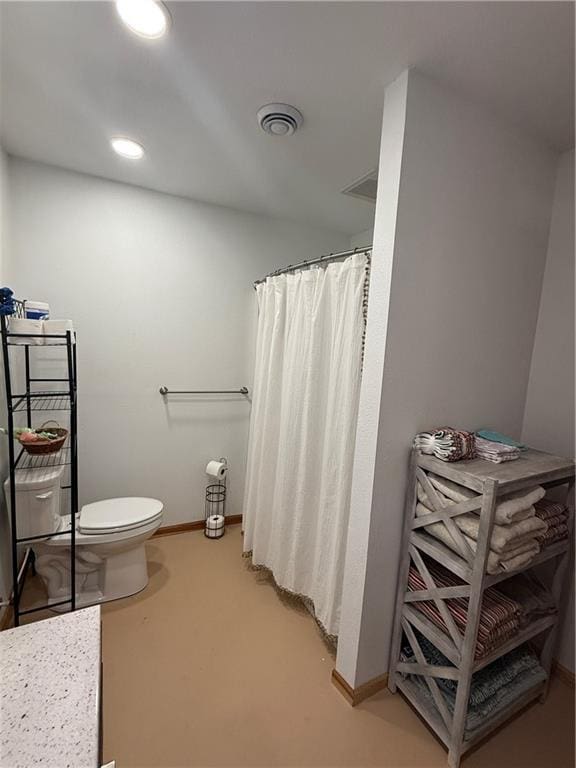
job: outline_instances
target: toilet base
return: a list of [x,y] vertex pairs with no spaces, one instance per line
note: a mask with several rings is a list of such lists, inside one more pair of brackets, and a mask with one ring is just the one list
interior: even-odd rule
[[[97,551],[88,547],[76,547],[76,603],[78,608],[128,597],[145,589],[148,583],[147,563],[144,542],[128,549],[116,546],[99,546]],[[70,598],[70,552],[68,548],[51,546],[44,544],[36,547],[36,570],[43,580],[48,592],[49,602],[56,603]],[[69,610],[68,606],[62,605],[51,610],[62,612]]]
[[[126,598],[134,595],[145,590],[147,586],[147,583],[142,588],[134,592],[127,594],[120,595],[114,598],[106,597],[101,593],[96,594],[84,592],[76,594],[76,609],[88,607]],[[50,606],[50,602],[56,602],[56,599],[48,599],[48,610],[55,613],[67,613],[70,609],[69,605],[59,605],[55,607]]]
[[148,577],[146,553],[144,543],[135,548],[110,555],[106,558],[103,596],[103,601],[113,600],[132,595],[143,590],[148,585]]

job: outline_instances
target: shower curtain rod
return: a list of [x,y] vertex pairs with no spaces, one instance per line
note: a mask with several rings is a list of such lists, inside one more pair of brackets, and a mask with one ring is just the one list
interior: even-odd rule
[[289,265],[271,272],[263,278],[255,281],[254,283],[254,287],[266,281],[267,278],[276,276],[315,264],[334,259],[347,257],[356,254],[368,252],[372,250],[372,245],[363,247],[351,249],[336,253],[330,253],[314,259],[304,260],[293,265]]

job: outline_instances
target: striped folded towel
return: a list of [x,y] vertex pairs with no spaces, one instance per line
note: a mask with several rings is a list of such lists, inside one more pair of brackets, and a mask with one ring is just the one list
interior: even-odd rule
[[546,499],[542,499],[535,504],[535,513],[537,517],[547,525],[546,531],[542,532],[537,538],[541,546],[548,546],[568,537],[569,532],[568,523],[568,509],[564,504]]
[[499,463],[518,459],[521,452],[519,448],[501,443],[493,442],[476,435],[476,450],[478,457],[495,463]]
[[543,520],[546,521],[551,518],[555,518],[561,515],[565,520],[567,517],[568,511],[566,506],[559,502],[555,502],[549,499],[544,498],[539,500],[534,504],[535,508],[535,512],[538,517]]
[[[489,588],[485,590],[482,602],[475,654],[475,658],[482,658],[514,635],[520,627],[521,607],[517,602],[504,595],[494,588]],[[455,598],[444,601],[461,633],[464,634],[466,628],[468,615],[468,598]],[[462,584],[453,574],[439,564],[430,562],[427,567],[437,587],[458,586]],[[410,604],[425,615],[443,631],[447,632],[447,627],[434,601],[417,601]],[[409,570],[408,587],[410,591],[427,589],[426,583],[414,565]]]
[[441,460],[450,462],[474,458],[476,454],[475,443],[475,438],[472,433],[450,427],[441,427],[419,433],[414,440],[414,447],[426,454],[432,454]]

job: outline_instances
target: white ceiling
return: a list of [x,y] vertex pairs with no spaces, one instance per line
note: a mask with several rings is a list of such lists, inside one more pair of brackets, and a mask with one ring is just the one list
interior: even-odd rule
[[[119,21],[112,2],[2,2],[1,7],[1,138],[9,153],[109,178],[236,208],[294,219],[353,233],[372,224],[372,204],[341,195],[339,190],[377,164],[383,87],[408,66],[416,66],[492,110],[508,123],[561,151],[573,145],[574,85],[574,6],[570,3],[537,2],[439,3],[329,3],[167,2],[173,22],[167,38],[149,42],[132,35]],[[254,114],[262,104],[273,101],[291,102],[303,112],[306,124],[294,137],[276,138],[260,132]],[[145,144],[146,158],[138,163],[117,158],[109,149],[108,136],[126,134]]]

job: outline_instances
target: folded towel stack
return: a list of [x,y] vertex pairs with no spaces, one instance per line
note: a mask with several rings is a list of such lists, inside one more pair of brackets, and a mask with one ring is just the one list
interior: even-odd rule
[[[546,680],[546,674],[534,653],[524,645],[498,659],[473,675],[471,684],[468,711],[465,728],[465,738],[471,738],[476,731],[484,726],[488,718],[494,717],[526,692]],[[445,666],[451,663],[422,635],[418,632],[416,636],[426,661],[430,664]],[[450,713],[454,712],[457,687],[457,681],[435,678]],[[435,709],[436,705],[423,676],[410,675],[410,679],[418,686],[420,693]],[[412,662],[415,657],[409,644],[405,643],[402,648],[401,661]]]
[[477,434],[475,438],[477,457],[496,463],[519,459],[521,453],[521,449],[515,446],[493,441],[487,440],[481,437]]
[[475,432],[476,436],[484,439],[490,441],[503,444],[517,448],[522,451],[526,450],[527,446],[523,443],[519,442],[508,436],[493,430],[481,429]]
[[[495,523],[493,527],[487,566],[487,573],[495,574],[505,571],[513,571],[527,566],[539,552],[541,546],[539,537],[547,532],[547,524],[536,515],[534,504],[541,500],[545,493],[543,488],[538,487],[505,497],[497,504],[495,512]],[[475,497],[476,493],[445,479],[429,474],[429,480],[446,506]],[[453,517],[453,521],[462,533],[471,550],[475,553],[479,534],[480,519],[478,514],[473,512]],[[443,522],[437,522],[426,526],[426,532],[437,538],[458,554],[462,554],[458,543]],[[418,484],[418,503],[416,507],[417,517],[432,513],[432,506],[422,486]]]
[[450,462],[477,457],[496,463],[515,460],[519,458],[522,451],[526,449],[525,445],[497,432],[486,430],[479,430],[475,434],[445,426],[422,432],[416,435],[413,445],[417,449],[424,453],[434,455],[441,460]]
[[441,460],[450,462],[474,458],[476,454],[475,443],[475,438],[472,433],[448,427],[442,427],[419,433],[414,440],[414,447],[426,454],[432,454]]
[[[487,655],[515,635],[520,626],[521,608],[519,604],[494,588],[488,588],[484,593],[482,602],[475,654],[475,658],[481,658]],[[445,601],[446,606],[450,612],[456,625],[463,634],[467,625],[468,598],[453,598]],[[462,582],[450,572],[437,563],[427,563],[428,569],[436,585],[440,587],[460,586]],[[410,604],[425,615],[443,631],[447,632],[447,627],[434,601],[417,601]],[[408,581],[409,591],[427,589],[426,583],[414,565],[410,567]]]
[[546,531],[541,534],[537,537],[541,546],[547,546],[561,540],[566,538],[569,532],[568,523],[568,508],[563,504],[546,499],[542,499],[535,504],[535,513],[538,518],[545,523],[547,527]]
[[[535,515],[533,507],[544,497],[545,491],[540,485],[533,488],[509,494],[498,500],[495,511],[495,523],[502,525],[519,521]],[[447,503],[454,502],[461,502],[478,496],[475,492],[450,480],[429,473],[428,478],[433,486],[439,491],[440,495]]]

